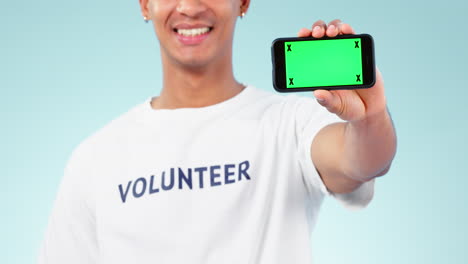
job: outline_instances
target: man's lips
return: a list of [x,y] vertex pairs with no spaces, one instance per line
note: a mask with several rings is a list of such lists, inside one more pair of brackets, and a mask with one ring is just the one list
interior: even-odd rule
[[195,45],[200,44],[203,40],[207,38],[209,34],[213,29],[213,27],[208,26],[199,24],[195,25],[184,24],[180,24],[173,28],[173,31],[176,33],[177,39],[186,45]]

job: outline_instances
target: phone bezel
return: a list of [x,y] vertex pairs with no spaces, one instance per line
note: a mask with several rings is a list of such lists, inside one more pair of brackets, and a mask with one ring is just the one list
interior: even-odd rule
[[[374,43],[372,36],[368,34],[358,34],[356,35],[349,34],[345,35],[341,35],[334,37],[313,38],[313,37],[278,38],[273,41],[271,49],[272,51],[273,77],[273,85],[275,90],[279,92],[289,92],[312,91],[319,89],[330,90],[357,89],[372,87],[375,83],[375,66]],[[303,41],[331,40],[338,39],[348,39],[350,38],[361,38],[362,61],[363,69],[363,84],[359,85],[322,86],[306,87],[286,88],[286,69],[284,51],[285,53],[284,42]]]

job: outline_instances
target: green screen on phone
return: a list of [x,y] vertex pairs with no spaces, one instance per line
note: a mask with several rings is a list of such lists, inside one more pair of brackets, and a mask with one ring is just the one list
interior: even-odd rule
[[361,38],[354,38],[352,39],[344,39],[322,40],[285,42],[286,86],[288,88],[323,86],[356,85],[363,84],[361,45]]

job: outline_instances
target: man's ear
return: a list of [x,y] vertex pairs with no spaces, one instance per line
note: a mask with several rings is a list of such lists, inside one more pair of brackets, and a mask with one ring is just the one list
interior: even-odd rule
[[150,0],[139,0],[140,7],[141,11],[143,17],[145,17],[149,19],[148,5],[148,1]]
[[241,11],[245,13],[247,13],[248,9],[250,5],[250,0],[241,0]]

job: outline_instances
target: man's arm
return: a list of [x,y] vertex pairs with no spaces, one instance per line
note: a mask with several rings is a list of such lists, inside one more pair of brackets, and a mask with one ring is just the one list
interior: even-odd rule
[[[340,90],[329,91],[323,90],[314,91],[314,95],[320,104],[330,112],[335,114],[346,122],[332,124],[322,129],[314,138],[311,148],[311,157],[313,162],[328,190],[334,193],[348,193],[354,190],[364,182],[385,174],[389,169],[396,151],[396,136],[392,120],[387,110],[386,99],[384,93],[384,84],[380,72],[376,68],[376,82],[374,86],[368,89]],[[306,37],[311,36],[318,38],[325,36],[334,37],[340,34],[356,34],[351,26],[343,23],[339,20],[334,20],[327,25],[321,20],[313,24],[312,30],[303,28],[299,33],[299,37]]]
[[98,251],[98,244],[96,234],[96,227],[94,211],[94,206],[89,200],[92,187],[91,181],[89,179],[90,174],[86,168],[85,164],[90,163],[86,160],[95,158],[92,154],[86,153],[81,153],[79,146],[77,151],[75,150],[66,167],[64,173],[49,221],[48,225],[39,253],[37,261],[38,264],[92,264],[97,263]]
[[311,156],[314,163],[327,188],[332,192],[337,193],[347,193],[352,191],[358,187],[363,183],[376,177],[384,175],[389,169],[396,150],[396,136],[390,116],[386,110],[382,113],[364,120],[342,123],[338,123],[332,124],[322,129],[316,136],[312,144]]

